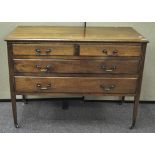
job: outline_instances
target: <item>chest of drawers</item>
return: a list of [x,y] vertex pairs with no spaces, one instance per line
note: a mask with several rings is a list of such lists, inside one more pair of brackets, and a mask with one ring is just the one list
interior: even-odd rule
[[19,26],[10,34],[6,38],[8,50],[8,56],[10,80],[10,86],[14,121],[15,127],[19,127],[17,121],[16,99],[16,95],[80,95],[119,96],[134,96],[133,117],[131,129],[135,126],[137,116],[143,72],[146,47],[148,41],[133,29],[125,27],[105,27],[99,28],[95,27],[91,28],[73,27],[59,27]]

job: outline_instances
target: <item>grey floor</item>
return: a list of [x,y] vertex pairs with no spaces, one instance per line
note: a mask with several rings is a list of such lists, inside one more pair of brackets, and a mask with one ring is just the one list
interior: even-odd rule
[[48,133],[46,132],[53,133],[124,133],[135,132],[142,133],[155,132],[155,104],[141,104],[139,111],[140,111],[139,115],[135,129],[131,130],[128,128],[131,124],[132,108],[133,104],[129,103],[124,103],[123,105],[119,105],[116,103],[88,102],[84,104],[82,101],[76,100],[78,101],[69,101],[70,105],[69,110],[61,110],[61,101],[30,101],[28,105],[24,105],[21,101],[17,103],[18,109],[18,119],[20,126],[22,127],[18,129],[14,128],[12,118],[11,103],[0,103],[0,132],[3,133]]

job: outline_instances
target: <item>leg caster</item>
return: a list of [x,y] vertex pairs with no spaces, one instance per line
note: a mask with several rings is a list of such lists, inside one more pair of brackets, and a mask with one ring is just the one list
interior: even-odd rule
[[24,95],[22,95],[22,97],[24,104],[28,104],[27,99],[26,101],[26,96]]
[[69,109],[69,105],[67,101],[63,101],[62,108],[64,110],[65,110]]
[[134,121],[129,129],[133,129],[134,128],[136,123]]
[[119,105],[122,105],[125,101],[125,96],[122,96],[121,98],[121,102],[120,100]]
[[20,128],[18,124],[18,123],[13,124],[15,125],[15,128]]

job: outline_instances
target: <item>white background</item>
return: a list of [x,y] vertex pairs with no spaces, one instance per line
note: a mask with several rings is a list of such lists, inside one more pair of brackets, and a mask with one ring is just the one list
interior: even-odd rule
[[[128,1],[124,0],[106,0],[108,1],[100,0],[55,0],[57,1],[49,0],[41,0],[43,1],[35,0],[0,0],[0,21],[6,22],[74,22],[72,21],[81,22],[85,21],[90,22],[112,22],[128,22],[138,22],[140,21],[151,22],[155,21],[154,0],[141,1],[143,0],[132,0]],[[154,134],[0,134],[0,154],[5,155],[11,155],[15,154],[28,155],[34,154],[35,155],[58,155],[56,154],[65,155],[82,155],[80,154],[88,155],[86,154],[105,155],[109,154],[116,155],[136,155],[134,154],[141,155],[145,154],[150,155],[155,154],[154,143],[155,138]]]
[[154,0],[99,0],[0,0],[0,21],[18,22],[16,21],[25,22],[62,22],[71,22],[75,21],[78,22],[85,22],[83,21],[92,22],[99,22],[103,21],[110,22],[116,22],[120,21],[123,22],[127,21],[131,22],[154,21],[155,18],[154,13]]

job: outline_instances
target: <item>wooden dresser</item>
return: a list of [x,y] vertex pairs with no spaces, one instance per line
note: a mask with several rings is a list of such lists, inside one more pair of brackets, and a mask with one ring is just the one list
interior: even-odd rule
[[134,96],[133,117],[131,129],[135,126],[137,115],[140,95],[146,48],[148,41],[141,35],[132,28],[128,27],[89,27],[85,28],[81,27],[61,27],[39,26],[19,26],[11,33],[6,37],[8,52],[8,56],[10,80],[10,84],[12,104],[13,114],[15,127],[19,127],[17,122],[16,99],[16,95],[47,95],[51,96],[60,95],[78,95],[85,96],[83,95],[110,96],[119,96],[124,98],[124,96]]

